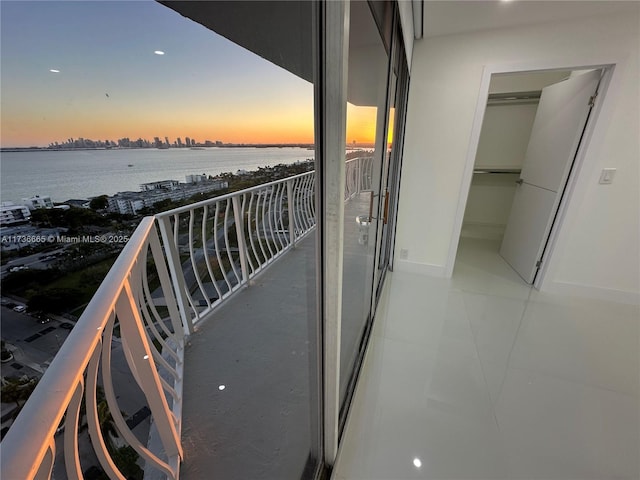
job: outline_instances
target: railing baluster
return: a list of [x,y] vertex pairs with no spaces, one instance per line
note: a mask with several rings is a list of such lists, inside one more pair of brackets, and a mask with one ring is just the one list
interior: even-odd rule
[[313,195],[310,195],[311,189],[310,190],[311,181],[312,177],[310,176],[305,179],[304,198],[304,207],[306,215],[307,231],[312,228],[314,224],[312,221],[312,217],[310,207],[310,199]]
[[[225,225],[224,229],[225,245],[226,253],[234,276],[237,281],[236,288],[240,285],[242,280],[236,268],[235,261],[232,254],[232,247],[229,240],[229,229],[230,217],[229,213],[231,208],[232,201],[235,196],[231,199],[227,200],[225,210]],[[238,233],[238,228],[234,219],[235,232],[236,230],[236,237]],[[232,288],[231,284],[229,288]]]
[[53,466],[55,461],[55,453],[56,449],[55,444],[55,438],[51,438],[48,445],[43,459],[39,469],[35,475],[33,480],[48,480],[51,476],[53,470]]
[[[208,205],[204,205],[203,212],[202,233],[202,237],[204,258],[207,268],[208,273],[212,284],[216,292],[218,299],[211,304],[213,305],[219,303],[222,299],[222,293],[217,283],[213,270],[211,266],[211,262],[207,247],[208,239],[207,231],[209,230],[206,228],[209,208],[208,210]],[[214,243],[214,249],[215,247],[215,241]],[[215,229],[214,234],[215,236]]]
[[247,244],[247,238],[251,241],[250,212],[247,206],[247,195],[243,193],[241,196],[242,199],[241,208],[243,228],[243,232],[245,240],[246,256],[249,268],[249,275],[248,280],[252,277],[256,270],[257,266],[254,266],[251,253],[255,256],[255,252],[252,243],[251,246],[252,252],[249,251],[249,244]]
[[268,192],[264,190],[261,192],[262,204],[261,220],[262,230],[262,235],[264,239],[268,249],[269,253],[268,262],[272,260],[274,253],[272,248],[271,243],[268,238],[267,225],[266,219],[267,213],[267,205]]
[[276,234],[280,247],[278,248],[281,252],[289,247],[289,239],[284,236],[284,220],[282,217],[282,208],[284,201],[284,192],[287,186],[283,183],[279,183],[278,188],[276,192],[273,222]]
[[[109,454],[107,448],[103,435],[100,429],[97,406],[97,401],[96,397],[97,391],[97,380],[102,343],[101,338],[93,353],[87,369],[87,387],[85,392],[87,421],[90,437],[97,457],[104,471],[111,479],[126,480],[120,472]],[[109,350],[111,345],[106,345]]]
[[64,449],[65,467],[68,480],[78,480],[83,478],[82,468],[80,463],[79,454],[78,431],[82,399],[84,392],[84,380],[81,378],[76,387],[72,396],[68,407],[64,424]]
[[238,241],[238,247],[240,259],[242,276],[240,284],[244,284],[248,282],[249,274],[247,260],[247,251],[244,233],[243,215],[240,203],[240,197],[235,195],[232,199],[234,215],[234,220],[236,228],[236,233]]
[[268,203],[267,219],[268,223],[270,242],[273,246],[275,256],[279,251],[275,238],[275,228],[274,221],[275,209],[274,194],[275,186],[268,190],[266,196],[266,200]]
[[116,395],[113,389],[113,380],[111,374],[111,350],[110,346],[112,339],[113,327],[115,315],[112,315],[105,328],[103,340],[104,347],[101,354],[102,366],[101,370],[103,379],[103,385],[105,396],[109,410],[115,425],[118,432],[138,454],[151,464],[170,478],[174,478],[174,473],[169,465],[148,450],[137,438],[128,426],[123,416],[118,407]]
[[[195,253],[193,246],[194,241],[193,234],[193,230],[195,219],[195,210],[191,210],[189,220],[189,253],[193,272],[196,282],[201,293],[207,305],[207,309],[211,307],[211,303],[205,290],[201,279]],[[202,246],[205,248],[205,245]]]
[[174,291],[176,293],[178,306],[185,334],[189,334],[193,332],[193,325],[191,315],[188,310],[188,302],[186,284],[184,277],[184,273],[181,266],[179,253],[177,249],[177,242],[171,241],[171,217],[159,217],[158,222],[163,242],[164,249],[168,264]]
[[316,190],[316,186],[317,184],[315,174],[312,178],[311,183],[311,193],[310,198],[311,210],[313,218],[313,223],[315,227],[316,224],[316,197],[317,193]]
[[[172,325],[174,338],[179,344],[183,341],[185,329],[189,333],[187,327],[182,324],[178,304],[169,273],[167,267],[160,243],[157,231],[155,225],[149,236],[149,245],[151,249],[152,256],[161,287]],[[148,281],[146,287],[148,291]]]
[[[218,237],[218,228],[217,228],[220,206],[220,202],[216,202],[216,206],[214,220],[214,225],[213,229],[214,233],[214,244],[219,268],[224,280],[225,280],[227,286],[227,290],[224,294],[226,297],[231,291],[232,287],[226,273],[226,269],[223,264],[219,246]],[[226,229],[226,217],[225,222],[224,228]]]
[[288,216],[289,242],[290,241],[290,246],[295,247],[296,243],[296,233],[295,235],[296,226],[294,210],[294,200],[293,179],[288,179],[286,183],[287,187],[287,194]]
[[284,236],[285,230],[283,214],[284,196],[286,189],[286,184],[280,183],[278,186],[278,194],[276,199],[277,205],[276,210],[277,214],[276,223],[276,230],[278,233],[278,239],[282,250],[289,248],[289,243],[288,238]]
[[117,300],[116,305],[116,311],[120,320],[121,330],[128,340],[127,344],[133,363],[129,365],[132,370],[138,371],[138,380],[147,400],[164,447],[166,453],[169,458],[176,455],[182,458],[182,449],[179,436],[174,423],[169,420],[171,414],[161,387],[158,374],[138,311],[135,307],[135,303],[130,287],[127,281]]
[[261,262],[263,265],[267,263],[269,259],[264,248],[260,233],[260,222],[258,216],[260,209],[260,193],[259,191],[252,194],[256,197],[255,207],[254,224],[255,228],[254,229],[257,241],[263,256],[263,262]]

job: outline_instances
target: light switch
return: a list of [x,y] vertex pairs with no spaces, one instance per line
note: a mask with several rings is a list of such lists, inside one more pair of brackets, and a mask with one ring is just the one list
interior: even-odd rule
[[601,173],[599,181],[600,184],[610,184],[614,181],[613,180],[616,170],[615,168],[604,168]]

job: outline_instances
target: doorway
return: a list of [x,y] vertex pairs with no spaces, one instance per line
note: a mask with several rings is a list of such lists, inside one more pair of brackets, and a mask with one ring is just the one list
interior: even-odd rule
[[[485,107],[461,227],[460,240],[468,238],[492,241],[502,257],[527,285],[536,285],[547,253],[552,246],[551,239],[562,208],[568,199],[567,185],[579,166],[582,139],[592,117],[592,112],[604,69],[567,69],[561,70],[496,74],[491,75]],[[459,241],[457,247],[465,243]]]

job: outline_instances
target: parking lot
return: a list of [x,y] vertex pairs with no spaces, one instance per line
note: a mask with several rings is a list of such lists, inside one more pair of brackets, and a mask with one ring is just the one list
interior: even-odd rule
[[32,316],[28,311],[17,311],[13,309],[22,306],[16,301],[2,301],[7,304],[1,307],[0,324],[3,339],[6,343],[6,348],[14,355],[14,359],[2,365],[3,376],[20,376],[26,374],[30,376],[40,376],[47,367],[66,339],[73,326],[73,322],[57,320],[45,315]]

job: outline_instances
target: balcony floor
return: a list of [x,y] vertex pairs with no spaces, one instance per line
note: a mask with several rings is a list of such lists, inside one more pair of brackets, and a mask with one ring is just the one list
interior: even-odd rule
[[185,348],[185,369],[182,437],[185,457],[181,470],[181,479],[274,479],[301,478],[311,446],[311,428],[309,370],[309,354],[316,352],[310,343],[308,324],[315,321],[315,237],[313,232],[252,281],[252,285],[234,297],[201,323]]
[[387,280],[333,476],[333,480],[448,479],[639,479],[639,382],[640,375],[638,307],[594,300],[562,297],[541,293],[524,284],[498,254],[499,241],[462,239],[453,278],[449,281],[394,271]]

